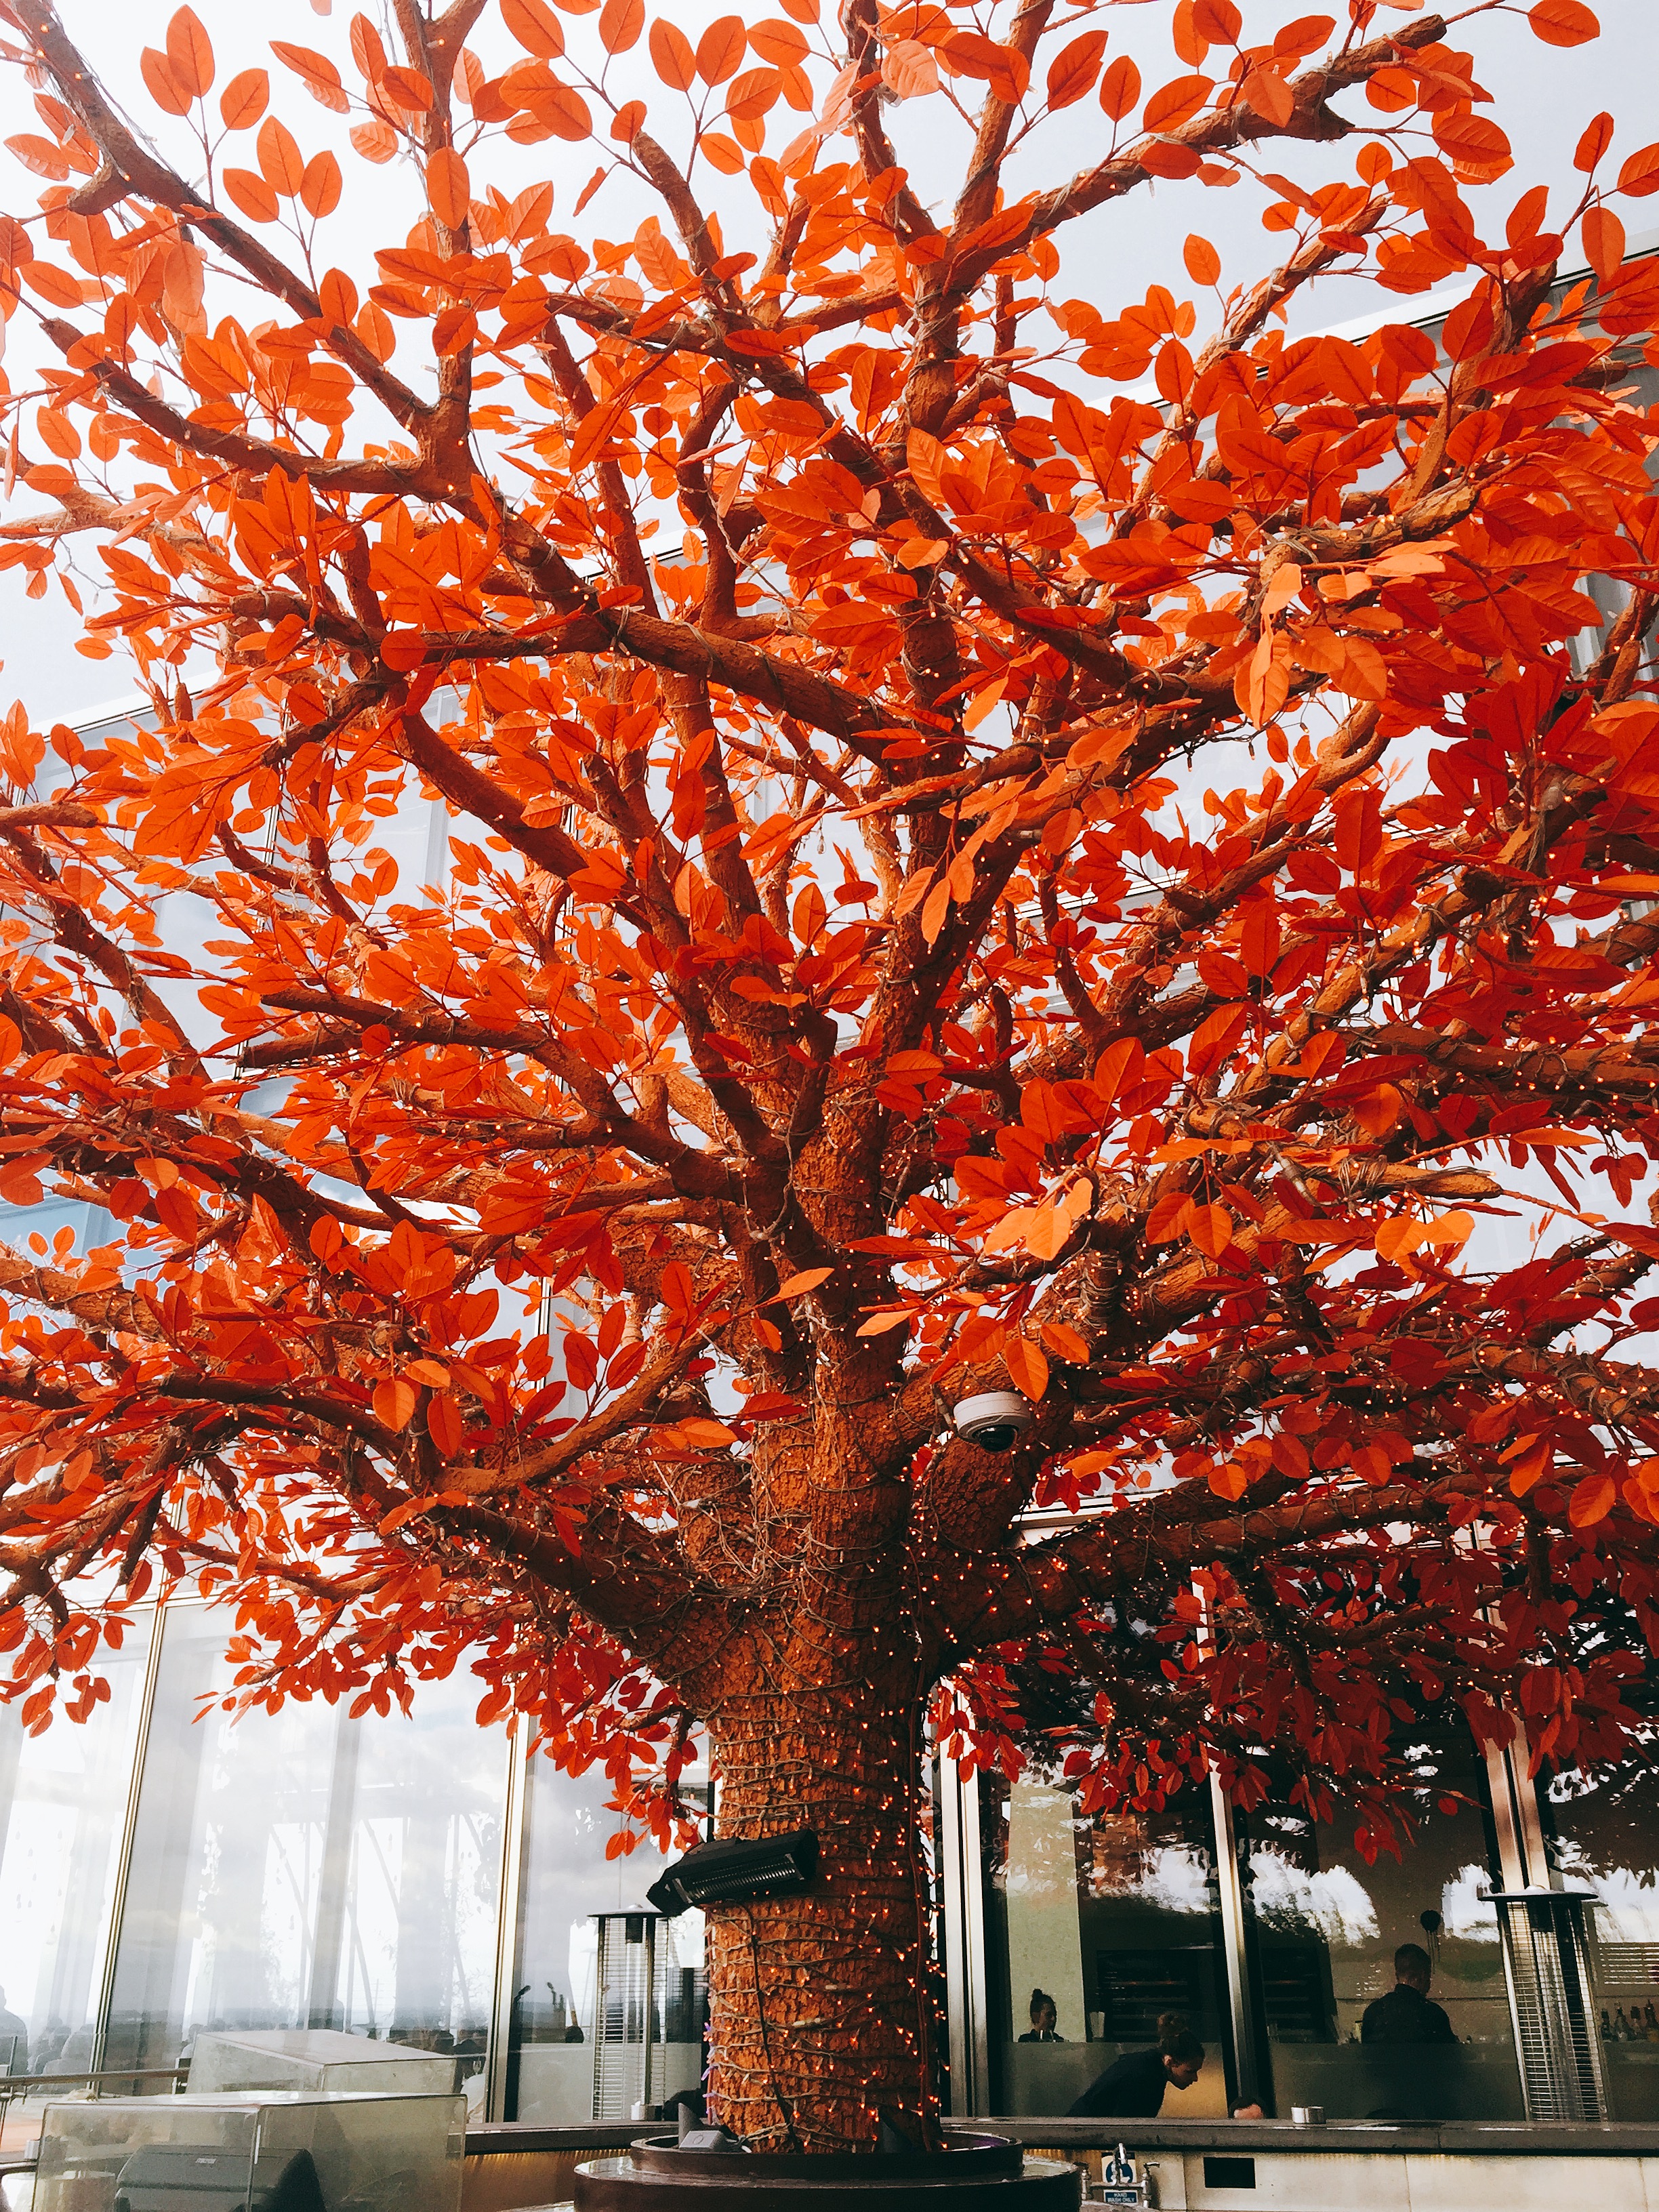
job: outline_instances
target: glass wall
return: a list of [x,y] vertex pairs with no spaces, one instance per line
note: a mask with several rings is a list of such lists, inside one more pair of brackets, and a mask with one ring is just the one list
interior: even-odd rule
[[470,1674],[417,1686],[412,1716],[348,1717],[344,1706],[288,1702],[279,1712],[233,1718],[212,1703],[198,1720],[202,1695],[225,1688],[224,1621],[191,1607],[167,1613],[115,1960],[106,2062],[112,2069],[167,2067],[186,2060],[202,2028],[330,2027],[464,2057],[471,2099],[482,2097],[491,2014],[507,1762],[504,1731],[475,1725],[478,1686]]
[[[1012,2114],[1059,2114],[1120,2057],[1152,2045],[1161,2014],[1180,2013],[1206,2045],[1206,2062],[1194,2087],[1166,2094],[1164,2118],[1211,2118],[1228,2111],[1229,2055],[1224,2033],[1227,1981],[1208,1792],[1181,1789],[1161,1812],[1085,1818],[1060,1780],[1030,1770],[1013,1785],[981,1775],[979,1796],[985,1830],[988,1994],[994,2082],[990,2110]],[[1031,2002],[1039,1991],[1054,2002],[1056,2040],[1035,2040]]]
[[[623,1935],[642,1942],[647,1888],[665,1863],[648,1844],[607,1857],[607,1847],[623,1825],[610,1803],[612,1786],[599,1768],[573,1778],[539,1755],[529,1760],[505,2116],[547,2124],[568,2124],[628,2112],[601,2113],[593,2041],[599,2013],[598,1915],[628,1916]],[[699,2086],[702,2071],[702,2035],[707,2008],[702,1913],[690,1911],[658,1927],[653,1941],[653,2101]],[[609,2033],[643,2042],[642,2023],[624,2015],[619,1987],[605,1991]]]
[[59,1719],[37,1736],[26,1734],[17,1706],[0,1708],[0,2073],[90,2070],[146,1656],[143,1632],[101,1661],[112,1693],[82,1726]]
[[[1352,1817],[1315,1824],[1291,1806],[1262,1806],[1249,1816],[1247,1881],[1273,2106],[1282,2116],[1295,2104],[1321,2104],[1330,2118],[1504,2119],[1524,2117],[1497,1916],[1482,1895],[1494,1881],[1493,1837],[1485,1809],[1485,1764],[1461,1729],[1411,1747],[1417,1783],[1409,1808],[1416,1827],[1396,1856],[1382,1852],[1369,1865],[1354,1845]],[[1429,1958],[1429,2000],[1445,2017],[1400,2021],[1367,2011],[1395,1988],[1395,1953],[1410,1943]],[[1453,2040],[1395,2039],[1419,2027],[1444,2035]]]
[[[1255,2060],[1250,2087],[1269,2112],[1316,2103],[1332,2118],[1522,2118],[1523,2107],[1496,1913],[1483,1894],[1493,1882],[1492,1826],[1484,1808],[1485,1763],[1463,1734],[1415,1746],[1414,1834],[1369,1865],[1354,1845],[1352,1816],[1316,1826],[1286,1803],[1233,1815],[1243,1904],[1241,1995]],[[1015,1784],[979,1783],[987,1875],[987,2002],[994,2063],[990,2112],[1059,2114],[1117,2057],[1154,2045],[1160,2014],[1182,2014],[1206,2045],[1206,2062],[1193,2088],[1166,2091],[1163,2118],[1220,2117],[1243,2095],[1232,2023],[1219,1863],[1208,1789],[1177,1790],[1162,1811],[1084,1818],[1057,1779],[1030,1771]],[[1395,2007],[1367,2021],[1368,2009],[1395,1988],[1395,1952],[1410,1942],[1429,1959],[1431,2025],[1444,2039],[1402,2041]],[[1036,2040],[1031,2005],[1038,1992],[1054,2002],[1055,2040]],[[1652,1955],[1659,1970],[1659,1921]]]
[[1592,2021],[1599,2031],[1603,2075],[1611,2118],[1632,2122],[1659,2122],[1659,1772],[1650,1762],[1657,1747],[1651,1740],[1621,1769],[1595,1776],[1558,1775],[1539,1790],[1554,1869],[1566,1889],[1590,1891],[1595,1900],[1586,1915]]

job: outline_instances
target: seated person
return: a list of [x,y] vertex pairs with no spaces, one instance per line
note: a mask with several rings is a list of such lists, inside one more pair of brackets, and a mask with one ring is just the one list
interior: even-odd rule
[[1365,2008],[1361,2024],[1361,2043],[1389,2045],[1456,2045],[1459,2040],[1443,2008],[1428,1999],[1432,1969],[1428,1954],[1419,1945],[1407,1943],[1399,1948],[1395,1955],[1395,1987]]
[[29,2070],[28,2034],[27,2021],[6,2008],[4,1990],[0,1988],[0,2071],[13,2076],[26,2076]]
[[1055,1999],[1038,1988],[1034,1988],[1030,1996],[1029,2008],[1030,2029],[1018,2039],[1022,2044],[1040,2043],[1059,2043],[1066,2040],[1056,2033],[1057,2007]]
[[1125,2055],[1106,2069],[1069,2107],[1068,2117],[1105,2118],[1155,2118],[1159,2114],[1168,2087],[1186,2090],[1194,2084],[1204,2061],[1204,2045],[1179,2014],[1164,2014],[1158,2021],[1158,2042],[1152,2049]]

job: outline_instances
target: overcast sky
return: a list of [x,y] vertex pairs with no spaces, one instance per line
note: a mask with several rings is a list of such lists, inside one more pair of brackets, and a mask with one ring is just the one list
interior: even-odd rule
[[[1547,183],[1559,204],[1575,188],[1571,155],[1585,121],[1605,107],[1619,125],[1613,167],[1654,131],[1654,85],[1659,82],[1659,6],[1655,0],[1600,0],[1602,40],[1572,51],[1540,45],[1520,12],[1483,15],[1451,30],[1449,40],[1476,53],[1477,74],[1515,148],[1516,170],[1471,199],[1488,234],[1501,231],[1503,212],[1528,187]],[[217,91],[240,68],[270,65],[275,104],[308,154],[332,143],[345,155],[348,188],[339,212],[325,225],[319,260],[353,270],[362,289],[373,280],[372,246],[402,234],[418,211],[414,178],[401,165],[370,169],[349,155],[343,119],[318,106],[268,53],[270,37],[318,47],[337,58],[349,87],[357,82],[349,58],[349,7],[322,18],[306,0],[269,0],[258,6],[198,0],[218,57]],[[1198,230],[1220,250],[1224,287],[1255,277],[1275,263],[1279,241],[1260,225],[1266,194],[1250,183],[1223,191],[1188,181],[1143,191],[1073,227],[1057,292],[1089,297],[1108,310],[1140,298],[1153,282],[1190,293],[1179,258],[1182,240]],[[88,662],[72,650],[78,625],[53,584],[45,601],[27,601],[16,569],[0,574],[0,703],[24,696],[37,722],[82,714],[131,689],[119,660]],[[132,113],[188,173],[192,167],[183,125],[158,114],[141,85],[137,58],[144,45],[161,46],[171,7],[154,0],[61,0],[65,23]],[[608,181],[578,220],[573,203],[595,167],[593,149],[551,141],[533,148],[508,147],[475,165],[474,185],[490,176],[508,190],[550,176],[557,217],[583,235],[629,236],[651,208],[629,178]],[[1099,156],[1108,126],[1092,98],[1054,119],[1024,149],[1009,179],[1015,190],[1065,175]],[[927,198],[946,193],[963,133],[939,99],[890,110],[890,126]],[[1173,0],[1121,0],[1100,18],[1110,29],[1111,52],[1135,55],[1151,88],[1181,71],[1167,46]],[[1413,302],[1346,280],[1330,283],[1297,302],[1292,327],[1325,326],[1387,303],[1407,319]],[[615,70],[651,102],[650,126],[672,147],[683,134],[683,105],[654,82],[641,46]],[[1267,165],[1309,183],[1352,175],[1348,148],[1274,147]],[[21,71],[0,70],[0,136],[40,128]],[[9,154],[0,153],[0,207],[29,213],[40,185]],[[698,182],[727,213],[726,244],[736,247],[753,200],[702,169]],[[24,388],[35,346],[22,313],[11,322],[6,368],[15,389]],[[492,10],[473,41],[495,69],[519,55]],[[1247,27],[1273,29],[1295,11],[1286,0],[1244,0]],[[691,35],[725,8],[689,0],[668,11]],[[398,368],[412,376],[419,358],[417,326],[400,323]],[[1647,228],[1648,203],[1622,207],[1632,239]],[[1340,105],[1357,121],[1369,114],[1362,95],[1350,94]],[[228,158],[253,167],[251,139],[243,136]],[[571,46],[581,53],[589,27],[570,18]],[[244,300],[219,306],[257,320]],[[763,1],[742,9],[751,21],[766,12]],[[1410,20],[1385,11],[1383,25]]]

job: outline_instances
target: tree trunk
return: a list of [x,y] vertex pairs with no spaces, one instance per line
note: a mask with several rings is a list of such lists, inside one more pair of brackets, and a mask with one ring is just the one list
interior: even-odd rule
[[865,1668],[850,1686],[777,1691],[726,1701],[712,1729],[720,1784],[719,1833],[747,1839],[811,1826],[820,1841],[819,1872],[805,1893],[710,1908],[711,2112],[757,2150],[841,2151],[873,2143],[880,2106],[895,2108],[919,2142],[934,2120],[928,1880],[922,1853],[921,1699],[914,1682],[878,1684]]

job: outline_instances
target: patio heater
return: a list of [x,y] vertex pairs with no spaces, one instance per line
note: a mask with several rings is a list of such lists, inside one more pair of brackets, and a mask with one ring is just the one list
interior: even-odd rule
[[635,2106],[649,2109],[660,2097],[666,2070],[667,2054],[661,1973],[669,1966],[661,1916],[645,1912],[602,1912],[592,1915],[597,1926],[597,1965],[593,2030],[593,2119],[625,2121],[635,2117]]
[[1530,2120],[1600,2123],[1607,2117],[1600,2046],[1590,2002],[1585,1908],[1595,1901],[1592,1892],[1528,1888],[1489,1893],[1498,1917],[1516,2052],[1519,2060],[1527,2116]]

